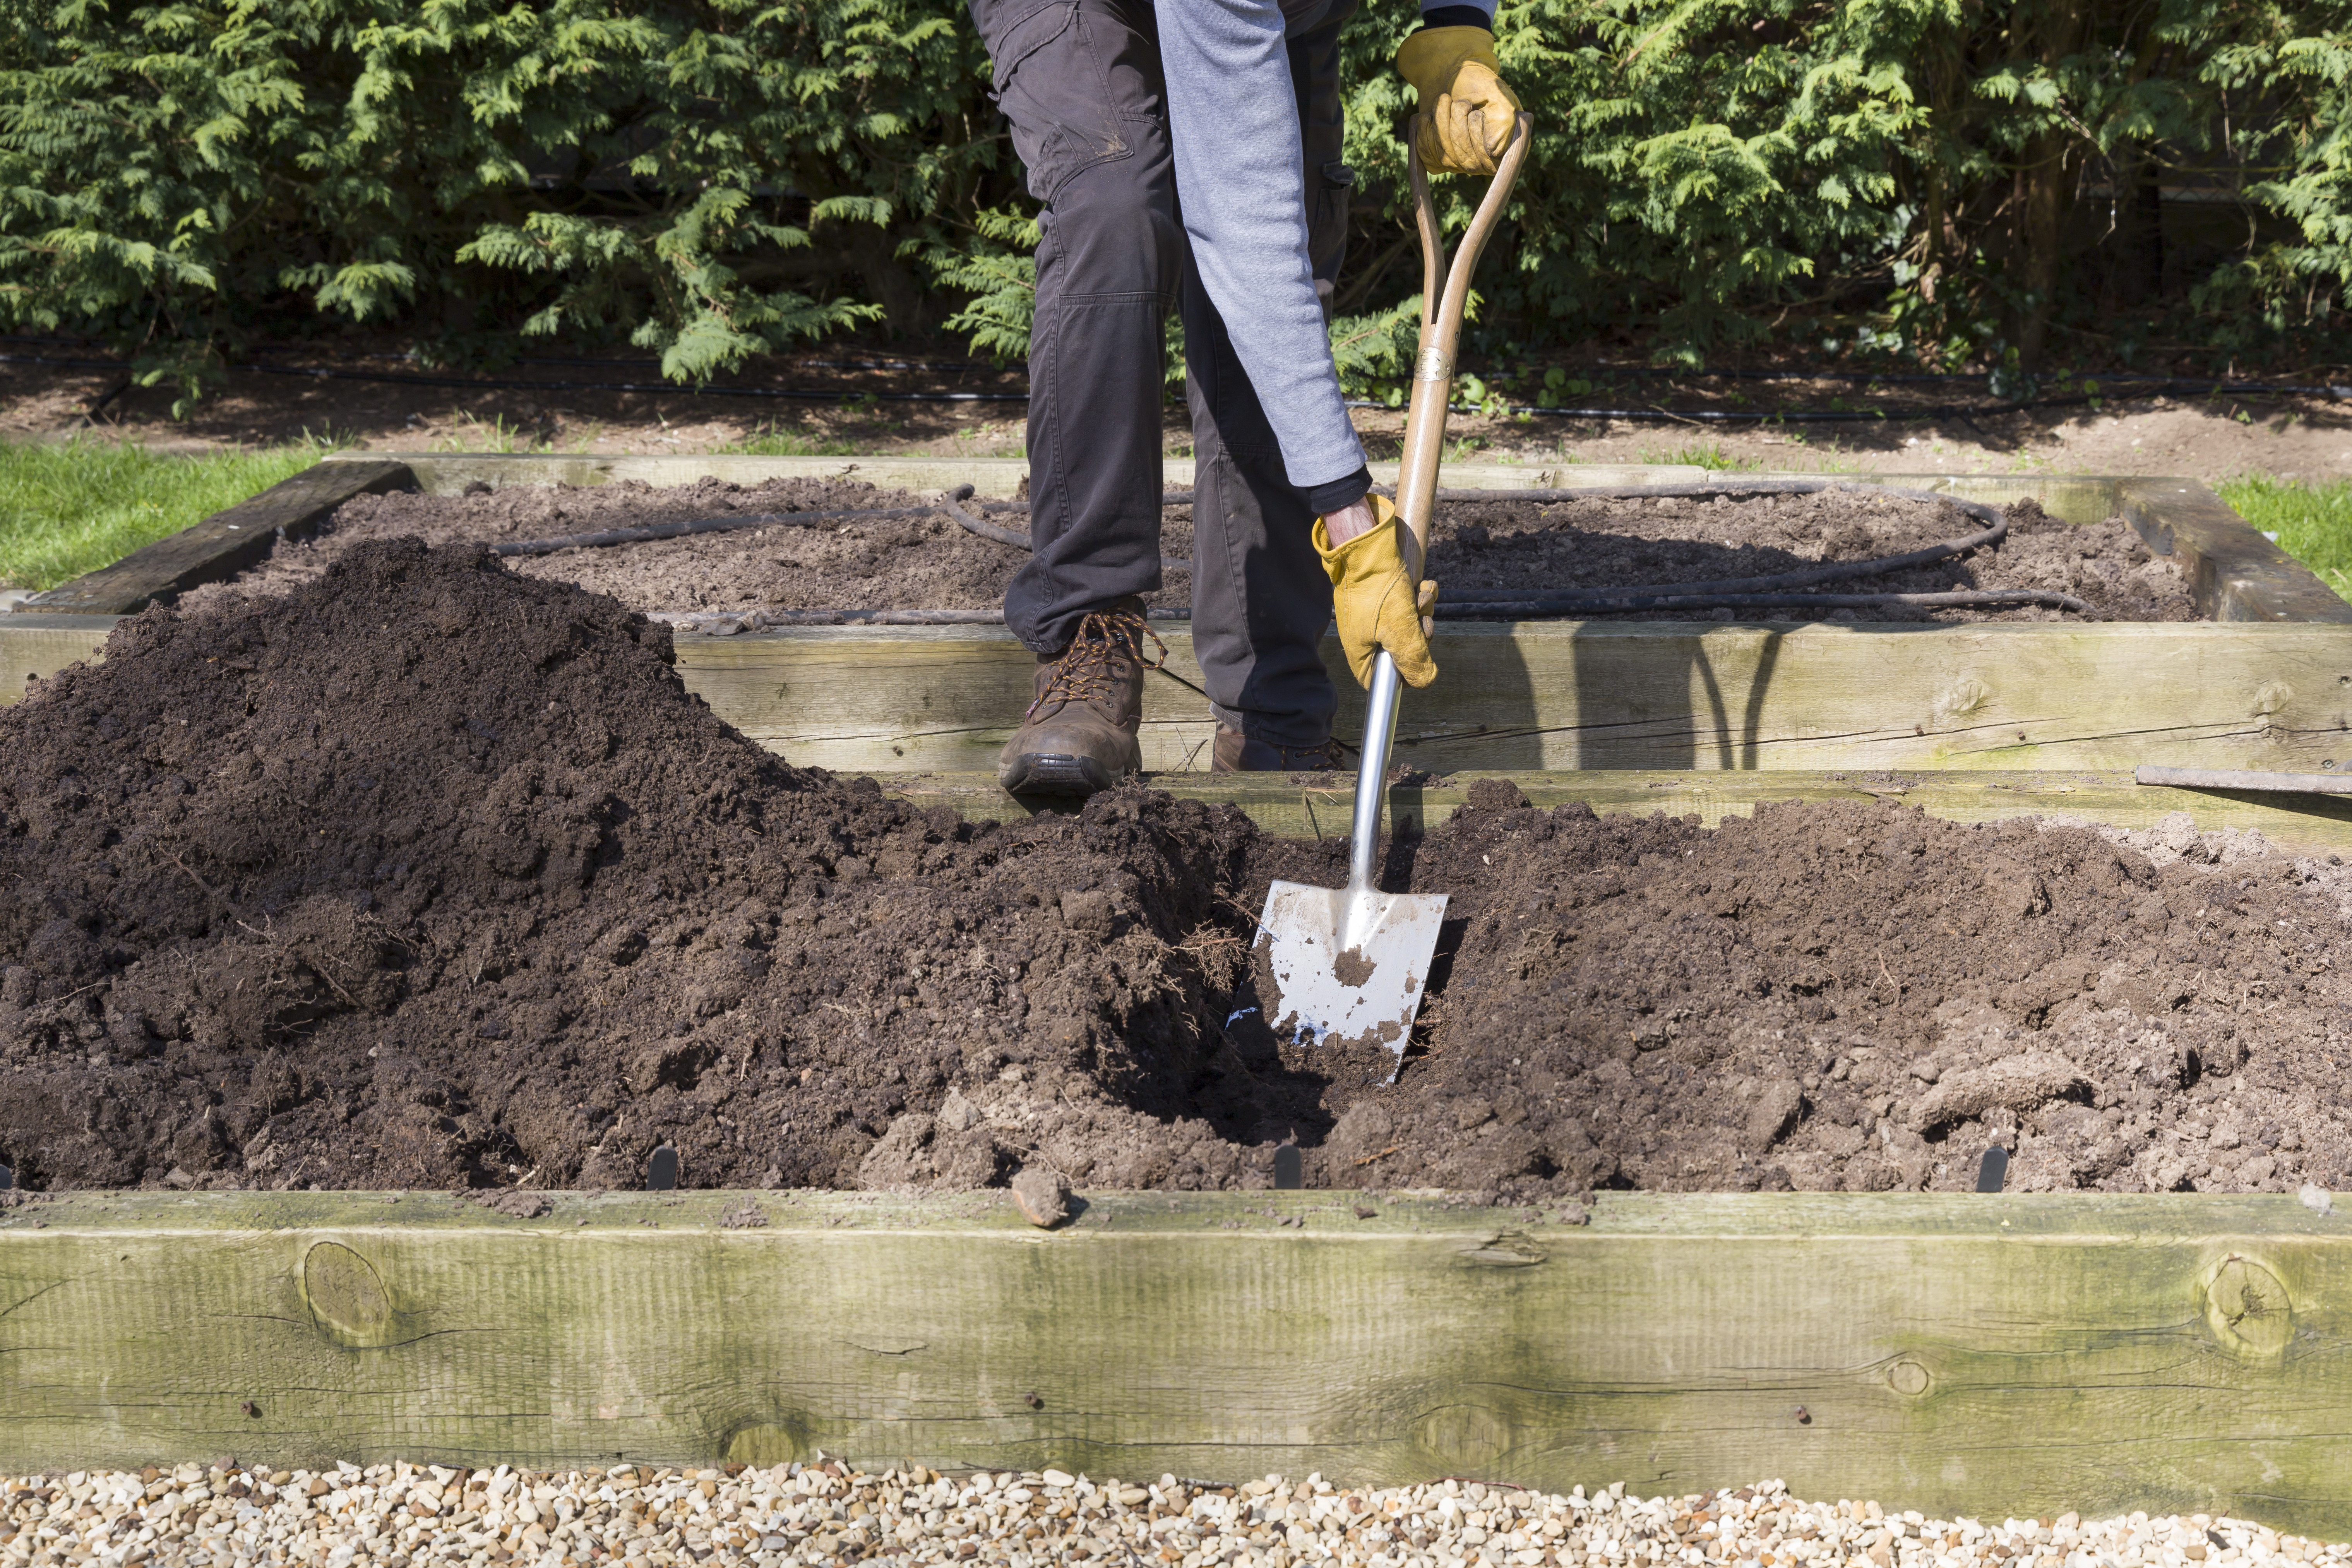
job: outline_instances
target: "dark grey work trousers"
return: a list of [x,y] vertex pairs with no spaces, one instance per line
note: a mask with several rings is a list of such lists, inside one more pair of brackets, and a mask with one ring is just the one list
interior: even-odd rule
[[[1317,648],[1332,613],[1330,587],[1311,544],[1312,512],[1286,476],[1274,434],[1196,269],[1180,217],[1153,8],[1148,0],[969,0],[1033,195],[1042,205],[1027,432],[1034,554],[1007,591],[1006,621],[1025,645],[1044,655],[1066,647],[1087,612],[1160,587],[1161,407],[1165,369],[1163,324],[1171,308],[1182,312],[1195,455],[1193,642],[1218,721],[1271,743],[1307,747],[1328,738],[1337,697]],[[1349,174],[1342,162],[1338,35],[1355,1],[1342,0],[1288,47],[1301,118],[1311,262],[1327,310],[1344,249]]]

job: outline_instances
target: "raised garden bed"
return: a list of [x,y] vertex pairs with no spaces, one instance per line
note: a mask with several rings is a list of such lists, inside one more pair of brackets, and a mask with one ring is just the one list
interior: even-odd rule
[[[231,1452],[289,1464],[390,1455],[523,1464],[789,1458],[824,1446],[865,1461],[1391,1479],[1469,1472],[1551,1488],[1616,1479],[1680,1491],[1758,1479],[1939,1509],[2208,1507],[2317,1530],[2352,1520],[2325,1436],[2340,1418],[2341,1218],[2293,1198],[2096,1194],[1589,1194],[1592,1184],[1964,1185],[1987,1137],[2010,1138],[2021,1184],[2343,1185],[2352,1157],[2333,1106],[2342,866],[2235,857],[2242,826],[2313,852],[2342,845],[2340,809],[2125,788],[2126,764],[2314,765],[2344,749],[2352,629],[2221,523],[2113,480],[2077,512],[2124,516],[2184,562],[2208,615],[2334,615],[2336,625],[1448,627],[1453,696],[1419,743],[1475,773],[1531,754],[1515,783],[1416,776],[1391,795],[1411,825],[1390,871],[1456,892],[1462,983],[1439,991],[1409,1106],[1249,1033],[1244,942],[1218,910],[1276,868],[1329,876],[1329,847],[1254,837],[1222,797],[1303,838],[1344,827],[1345,795],[1318,778],[1178,781],[1193,802],[1112,796],[1073,823],[1013,816],[966,773],[1026,657],[999,633],[837,627],[677,642],[679,672],[726,718],[799,763],[889,750],[894,795],[774,768],[677,697],[656,660],[668,638],[552,585],[391,562],[352,605],[309,601],[238,623],[140,622],[104,668],[46,681],[112,618],[47,611],[0,619],[0,647],[42,648],[46,730],[16,747],[1,829],[24,902],[5,917],[5,1118],[41,1184],[301,1184],[320,1175],[481,1186],[496,1208],[431,1193],[35,1193],[0,1219],[0,1460],[53,1466]],[[760,1185],[768,1150],[808,1154],[772,1178],[950,1189],[1036,1160],[1081,1177],[1075,1220],[1039,1231],[996,1192],[542,1194],[516,1155],[551,1150],[562,1181],[634,1187],[657,1136],[684,1150],[689,1181]],[[76,593],[91,608],[194,585],[272,514],[266,500]],[[825,666],[907,698],[889,736],[823,736],[801,687]],[[1533,810],[1573,802],[1706,816],[1797,797],[1731,835]],[[1970,835],[1905,806],[1973,822],[2053,813],[2145,826],[2124,847],[2083,830]],[[1083,1191],[1265,1183],[1286,1131],[1307,1146],[1307,1194]],[[2028,1026],[2095,1066],[2077,1079],[2011,1072]],[[289,506],[420,473],[312,473]],[[1542,767],[1649,756],[1615,775]],[[1480,1195],[1394,1192],[1438,1179]]]

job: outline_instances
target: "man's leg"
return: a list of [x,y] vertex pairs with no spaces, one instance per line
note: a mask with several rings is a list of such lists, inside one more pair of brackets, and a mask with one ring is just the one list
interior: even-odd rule
[[1152,9],[1145,0],[971,0],[971,10],[994,62],[996,90],[1041,211],[1028,425],[1033,553],[1006,593],[1007,625],[1040,658],[1036,700],[999,762],[1007,788],[1085,794],[1140,765],[1136,741],[1143,675],[1141,596],[1160,587],[1163,324],[1180,286],[1182,250]]
[[[1337,694],[1318,650],[1331,613],[1331,588],[1310,540],[1314,515],[1287,479],[1276,440],[1188,253],[1183,298],[1189,401],[1195,437],[1193,638],[1219,727],[1214,764],[1221,770],[1330,765],[1328,745]],[[1339,32],[1355,6],[1344,2],[1314,30],[1291,42],[1289,53],[1301,113],[1310,260],[1327,311],[1344,253],[1349,175],[1341,161],[1342,123],[1339,83]]]

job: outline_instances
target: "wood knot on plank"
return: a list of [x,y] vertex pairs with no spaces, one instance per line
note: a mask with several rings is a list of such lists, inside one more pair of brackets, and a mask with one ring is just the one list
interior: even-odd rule
[[813,1451],[813,1428],[803,1414],[793,1412],[780,1414],[773,1419],[741,1426],[728,1434],[721,1447],[727,1461],[761,1468],[810,1458]]
[[355,1348],[383,1344],[394,1318],[390,1297],[374,1268],[358,1253],[339,1243],[325,1241],[313,1245],[306,1254],[300,1274],[302,1291],[316,1329],[332,1342]]
[[2222,1346],[2251,1357],[2269,1358],[2282,1354],[2293,1335],[2293,1309],[2285,1288],[2268,1268],[2251,1258],[2231,1255],[2215,1269],[2204,1293],[2207,1322]]
[[1895,1362],[1890,1368],[1888,1373],[1888,1384],[1896,1393],[1908,1396],[1917,1396],[1926,1393],[1932,1379],[1926,1367],[1916,1361],[1906,1358]]

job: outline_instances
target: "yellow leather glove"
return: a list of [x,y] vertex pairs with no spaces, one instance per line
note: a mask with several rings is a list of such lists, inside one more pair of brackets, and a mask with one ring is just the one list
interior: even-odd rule
[[1373,528],[1334,549],[1320,518],[1313,526],[1312,540],[1334,587],[1335,621],[1351,668],[1360,685],[1370,689],[1376,655],[1383,647],[1391,653],[1405,683],[1417,689],[1428,686],[1438,673],[1427,644],[1429,622],[1424,618],[1436,599],[1436,584],[1424,580],[1416,591],[1407,579],[1400,542],[1402,527],[1389,499],[1368,497],[1376,515]]
[[1431,173],[1491,174],[1500,155],[1509,142],[1521,104],[1501,79],[1490,30],[1466,26],[1425,27],[1409,37],[1397,51],[1396,67],[1415,90],[1421,110],[1416,121],[1419,151],[1423,166]]

